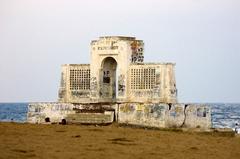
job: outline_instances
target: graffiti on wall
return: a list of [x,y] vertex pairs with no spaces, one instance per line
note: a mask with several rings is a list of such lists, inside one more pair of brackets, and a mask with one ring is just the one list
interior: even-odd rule
[[173,77],[174,74],[172,69],[170,69],[169,71],[168,69],[168,74],[170,78],[169,81],[170,87],[169,92],[170,90],[170,96],[175,97],[177,96],[177,93],[176,82]]
[[175,82],[170,90],[171,96],[175,97],[176,95],[177,97],[177,92],[176,85]]
[[202,107],[198,108],[197,109],[197,117],[206,117],[209,112],[209,109]]
[[71,91],[71,95],[75,98],[88,98],[89,96],[89,92],[87,91],[88,92],[78,91]]
[[183,115],[183,111],[184,111],[182,107],[175,107],[170,110],[169,111],[170,116],[176,118],[174,117],[178,117],[182,115]]
[[145,97],[146,98],[151,97],[152,93],[152,91],[150,90],[143,90],[145,91],[141,90],[143,91],[131,91],[131,95],[135,97]]
[[156,82],[152,90],[152,94],[153,98],[157,98],[160,97],[161,82],[160,74],[159,69],[156,69]]
[[64,103],[60,104],[56,103],[58,104],[50,104],[47,106],[51,108],[51,111],[71,111],[73,108],[73,106],[69,104],[62,104]]
[[160,97],[160,85],[155,85],[152,91],[152,94],[153,98],[157,98]]
[[144,104],[136,103],[133,103],[129,104],[121,104],[119,108],[121,108],[118,110],[122,113],[126,113],[130,115],[134,115],[136,117],[135,119],[140,121],[141,120],[147,118],[150,120],[151,119],[157,120],[161,121],[165,119],[165,116],[166,106],[159,104]]
[[91,77],[90,83],[91,93],[91,97],[96,97],[97,95],[97,78],[95,77]]
[[155,119],[157,119],[164,120],[166,107],[162,105],[154,104],[155,105],[151,105],[150,108],[150,112]]
[[61,87],[58,93],[58,97],[60,98],[64,98],[65,94],[66,94],[66,90],[65,89],[61,89]]
[[138,42],[139,41],[135,41],[131,43],[131,48],[132,52],[131,61],[133,63],[142,63],[144,60],[143,52],[143,48],[142,43]]
[[125,92],[125,77],[122,73],[118,78],[118,96],[124,96]]
[[29,104],[28,107],[28,112],[31,112],[38,113],[40,112],[45,108],[41,106],[43,105],[37,104]]
[[135,110],[135,105],[133,104],[121,104],[119,108],[120,112],[127,113],[134,112]]

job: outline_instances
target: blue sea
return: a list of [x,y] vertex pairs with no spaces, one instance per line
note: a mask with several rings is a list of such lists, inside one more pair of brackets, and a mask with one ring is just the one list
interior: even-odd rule
[[25,122],[27,117],[27,111],[28,103],[0,103],[0,121],[8,121],[21,122]]
[[[211,107],[212,111],[212,126],[215,128],[234,128],[236,123],[240,123],[240,103],[209,103],[211,104],[206,104]],[[0,103],[0,121],[5,121],[22,122],[26,122],[27,113],[27,109],[28,103]]]

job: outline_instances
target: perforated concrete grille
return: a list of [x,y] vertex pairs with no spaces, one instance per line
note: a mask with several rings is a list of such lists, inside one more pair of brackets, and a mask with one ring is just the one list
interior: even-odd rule
[[74,69],[70,70],[70,90],[89,90],[90,88],[90,69]]
[[137,69],[135,68],[130,70],[131,72],[131,89],[153,89],[154,86],[156,82],[156,78],[155,69],[153,68],[141,68]]

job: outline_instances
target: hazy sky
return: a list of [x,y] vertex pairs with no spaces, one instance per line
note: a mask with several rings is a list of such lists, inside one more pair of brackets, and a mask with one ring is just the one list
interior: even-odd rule
[[145,62],[176,62],[176,76],[179,102],[240,102],[240,0],[0,0],[0,102],[53,101],[57,101],[58,88],[60,81],[60,65],[71,63],[90,63],[90,41],[104,35],[115,35],[134,36],[145,41]]

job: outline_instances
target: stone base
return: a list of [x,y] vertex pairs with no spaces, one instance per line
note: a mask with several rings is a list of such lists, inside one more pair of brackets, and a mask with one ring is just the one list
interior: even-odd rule
[[28,109],[27,122],[32,123],[60,123],[91,124],[105,124],[115,122],[122,124],[137,125],[141,126],[161,128],[201,128],[206,129],[211,128],[211,112],[209,107],[205,105],[195,104],[180,104],[152,103],[102,103],[82,104],[60,103],[30,103]]

